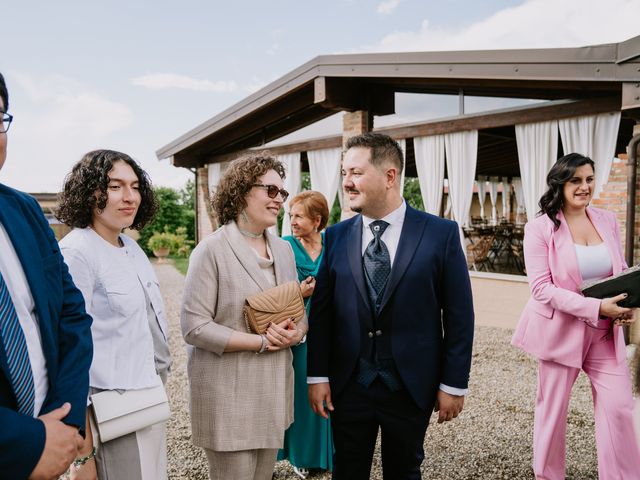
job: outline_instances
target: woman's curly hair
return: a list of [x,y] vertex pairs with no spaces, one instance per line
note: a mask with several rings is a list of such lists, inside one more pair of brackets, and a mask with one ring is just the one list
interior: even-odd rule
[[127,154],[111,150],[95,150],[85,154],[79,162],[75,164],[71,171],[65,178],[63,190],[59,195],[59,206],[54,214],[62,222],[69,226],[79,228],[86,228],[92,224],[94,209],[102,210],[106,207],[108,196],[109,173],[116,162],[121,161],[126,163],[132,168],[138,179],[138,187],[141,199],[134,221],[130,228],[140,230],[152,220],[158,209],[158,203],[149,178],[146,172]]
[[248,154],[233,161],[226,170],[219,183],[211,203],[219,223],[225,225],[236,219],[247,206],[246,196],[258,179],[270,170],[276,171],[281,178],[285,179],[285,172],[283,164],[267,152],[263,151],[255,154]]

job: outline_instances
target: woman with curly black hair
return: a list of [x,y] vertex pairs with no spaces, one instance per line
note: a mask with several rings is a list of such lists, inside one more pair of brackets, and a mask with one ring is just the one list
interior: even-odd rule
[[[109,150],[98,150],[87,153],[75,166],[65,180],[57,215],[60,220],[74,228],[59,244],[74,281],[84,296],[87,311],[93,318],[92,330],[94,354],[90,372],[90,394],[108,390],[128,391],[160,386],[166,381],[170,363],[170,357],[167,340],[168,327],[157,279],[148,259],[136,242],[121,232],[126,228],[141,229],[152,219],[158,207],[148,176],[132,158],[123,153]],[[166,436],[163,422],[94,446],[91,432],[87,433],[85,444],[80,454],[86,461],[79,469],[70,471],[72,479],[93,479],[122,478],[140,480],[166,478]]]
[[251,333],[242,314],[246,297],[280,284],[298,280],[293,252],[289,243],[269,233],[288,194],[283,188],[284,168],[278,160],[264,153],[239,159],[231,163],[219,184],[213,202],[214,210],[222,227],[201,241],[192,254],[185,285],[181,317],[182,332],[188,346],[191,420],[194,444],[206,450],[211,480],[271,480],[277,452],[283,445],[284,431],[293,421],[293,397],[294,379],[291,346],[300,343],[307,330],[306,317],[297,324],[288,319],[269,327],[265,335]]

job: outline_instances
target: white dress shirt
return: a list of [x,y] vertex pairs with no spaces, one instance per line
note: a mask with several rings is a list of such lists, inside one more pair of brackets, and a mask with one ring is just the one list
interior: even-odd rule
[[[390,261],[392,269],[394,263],[399,243],[406,212],[406,202],[403,200],[400,206],[381,219],[389,224],[380,237],[387,247],[390,257]],[[377,219],[372,218],[362,215],[362,239],[361,252],[363,257],[368,244],[375,238],[371,230],[370,224]],[[459,396],[466,395],[468,389],[461,389],[441,384],[439,386],[440,390],[450,394]],[[326,383],[330,380],[326,377],[307,377],[307,384]]]
[[162,384],[155,369],[153,340],[149,327],[145,290],[158,319],[158,322],[166,340],[168,331],[164,307],[160,295],[158,281],[147,257],[135,241],[125,235],[120,235],[123,246],[118,248],[106,241],[90,228],[75,229],[60,241],[61,249],[75,284],[81,291],[85,300],[87,312],[93,317],[92,330],[94,349],[93,361],[90,370],[90,386],[99,389],[140,389]]
[[29,359],[33,376],[35,394],[34,405],[34,417],[38,416],[48,392],[48,375],[35,308],[35,303],[22,266],[12,243],[3,225],[0,222],[0,271],[6,284],[25,337]]

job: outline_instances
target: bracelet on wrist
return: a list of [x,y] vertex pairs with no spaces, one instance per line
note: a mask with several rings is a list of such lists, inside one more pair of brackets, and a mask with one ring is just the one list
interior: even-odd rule
[[266,350],[267,346],[267,340],[265,335],[260,335],[261,341],[261,346],[259,350],[255,352],[257,355],[261,354]]
[[94,458],[97,452],[97,450],[95,446],[94,446],[91,452],[86,456],[75,459],[73,463],[73,467],[77,470],[79,469],[89,461]]

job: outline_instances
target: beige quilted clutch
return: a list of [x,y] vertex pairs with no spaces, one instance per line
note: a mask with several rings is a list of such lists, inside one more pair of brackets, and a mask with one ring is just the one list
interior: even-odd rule
[[258,334],[264,334],[270,323],[278,324],[289,318],[293,318],[295,323],[302,319],[304,314],[304,303],[299,284],[295,280],[287,283],[265,290],[257,294],[247,297],[244,309],[244,314],[248,330]]

